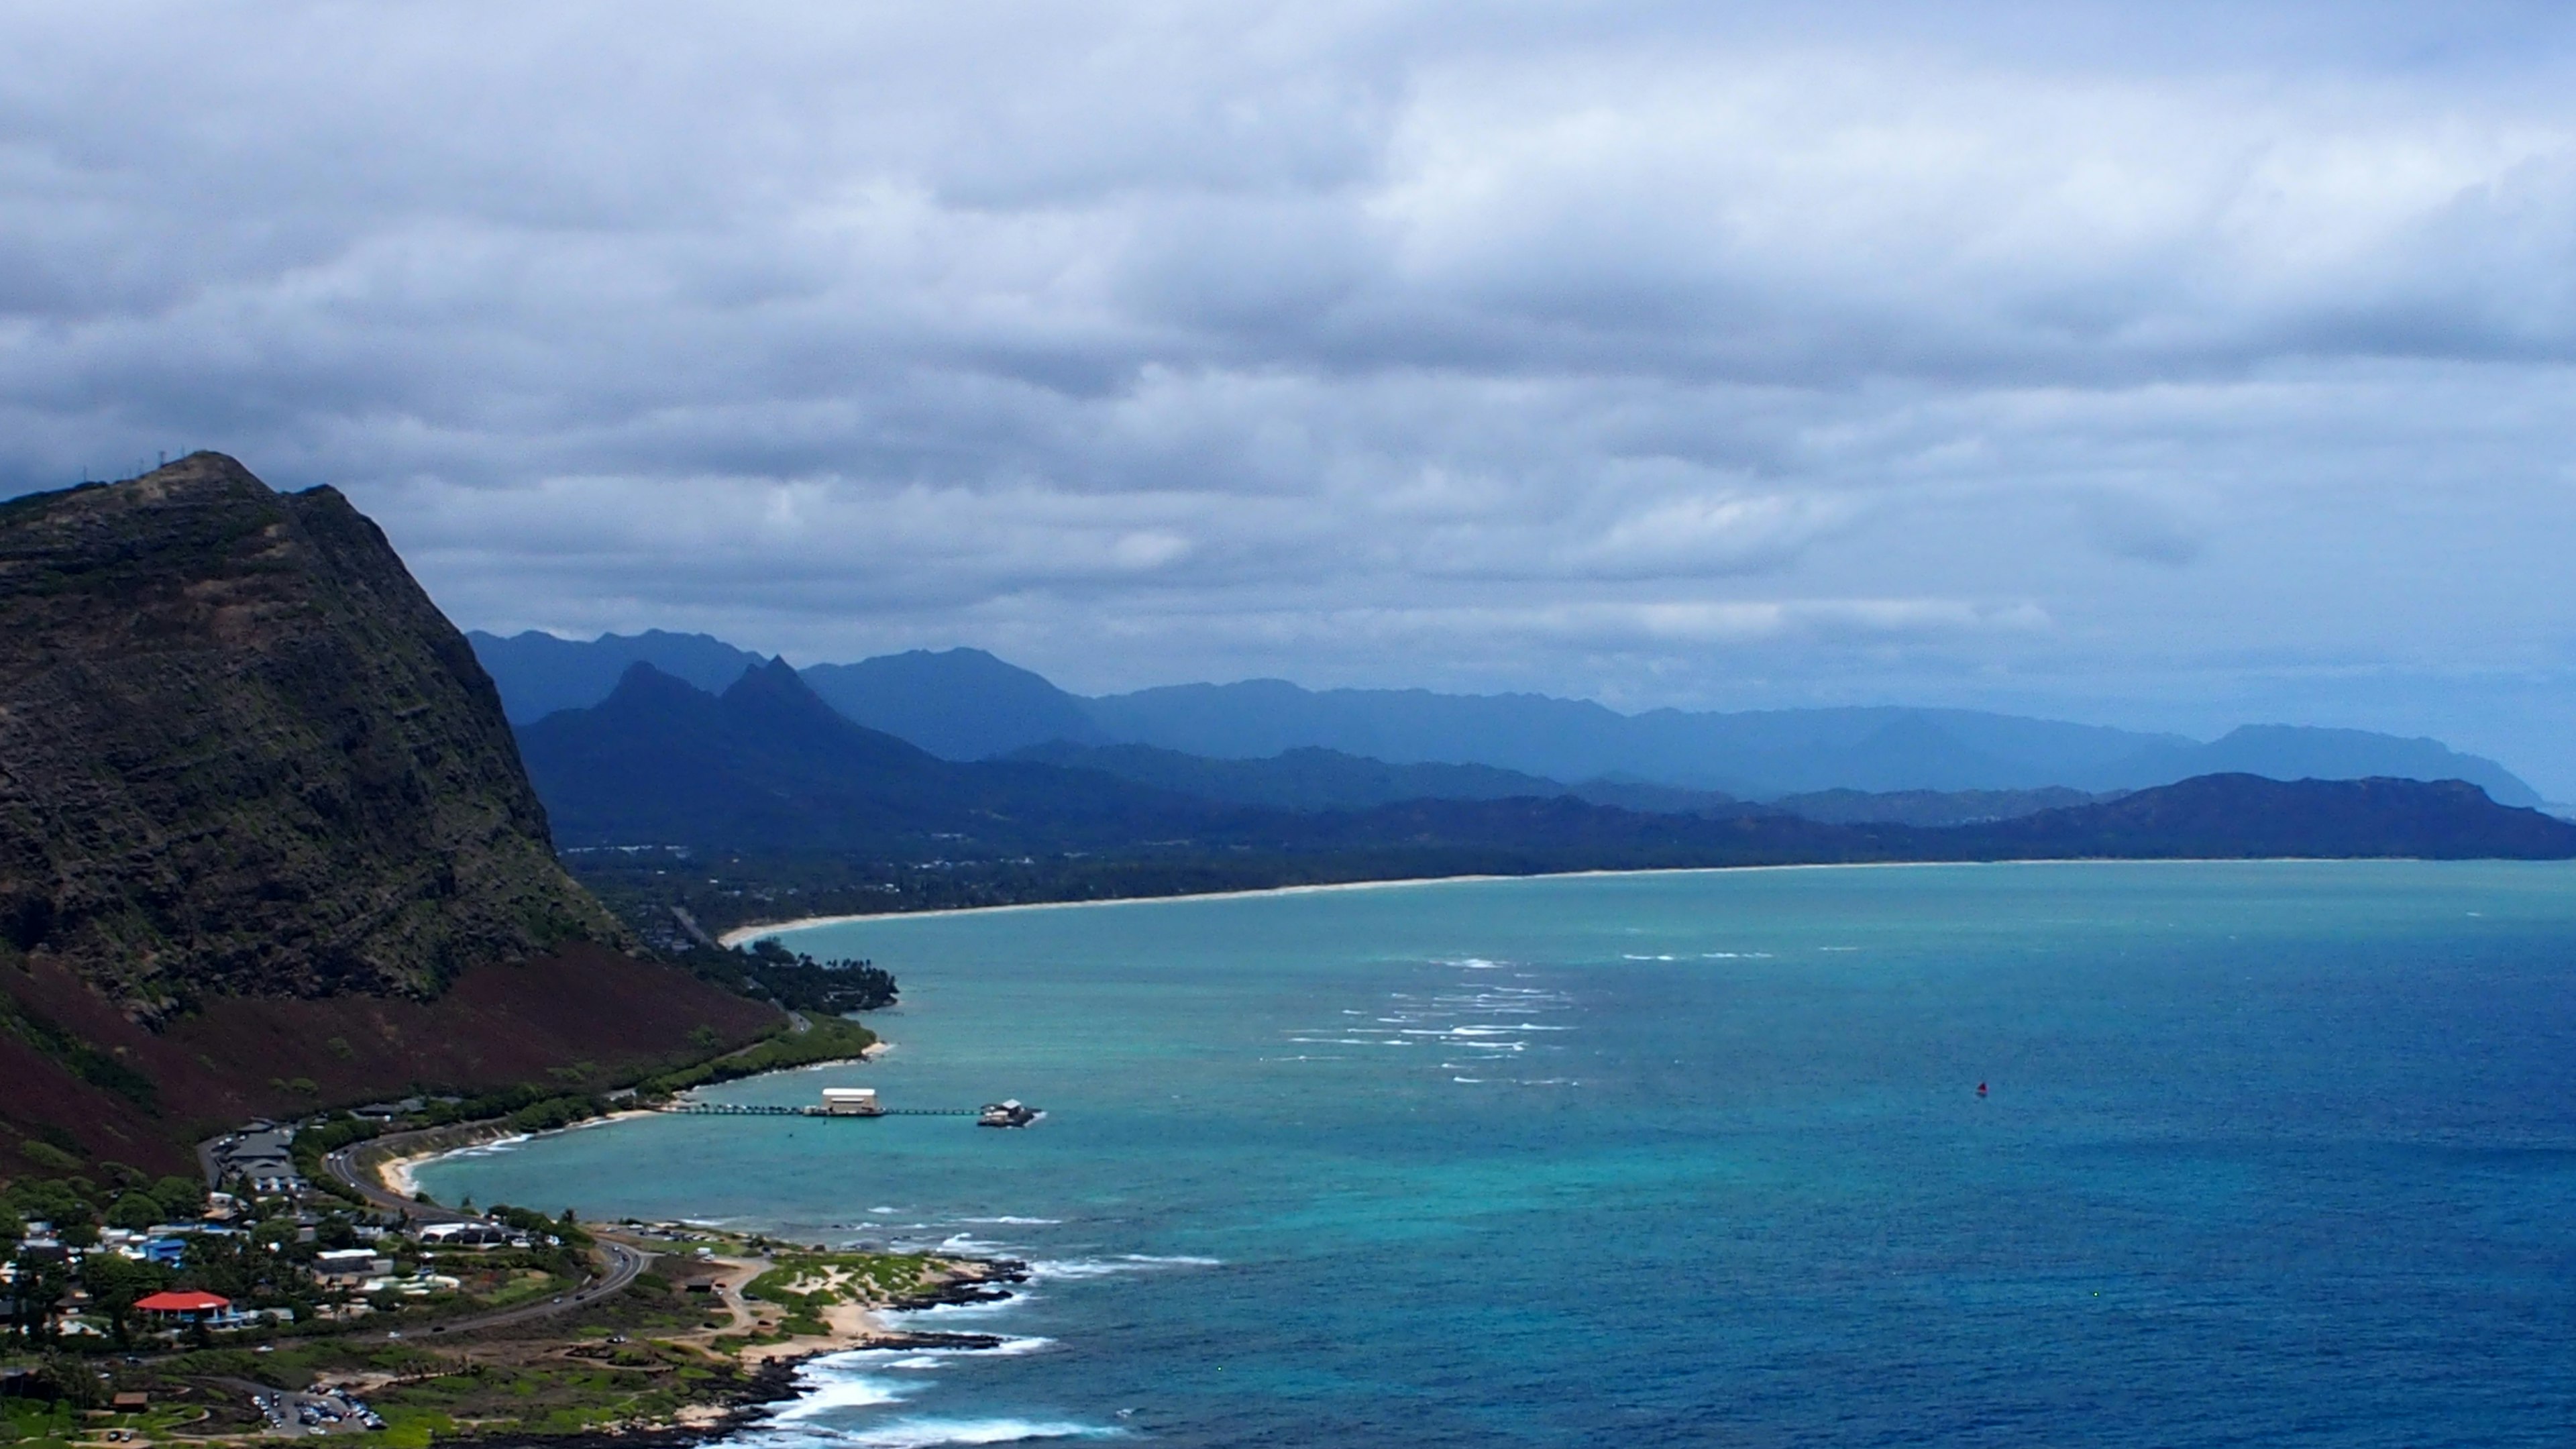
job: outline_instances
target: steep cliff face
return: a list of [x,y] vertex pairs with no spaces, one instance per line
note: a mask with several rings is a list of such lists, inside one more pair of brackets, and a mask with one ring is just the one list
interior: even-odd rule
[[380,532],[333,489],[279,495],[230,458],[202,452],[130,482],[35,495],[0,504],[0,964],[69,970],[139,1021],[157,1022],[206,996],[434,996],[470,965],[543,955],[575,942],[621,943],[621,927],[556,865],[544,810],[528,785],[495,691],[467,644],[414,581]]

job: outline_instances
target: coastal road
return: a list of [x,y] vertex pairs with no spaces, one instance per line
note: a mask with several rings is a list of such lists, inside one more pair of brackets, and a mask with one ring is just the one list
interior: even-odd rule
[[574,1291],[542,1301],[462,1319],[450,1320],[421,1329],[413,1337],[424,1337],[434,1334],[459,1334],[515,1325],[577,1310],[611,1298],[632,1283],[648,1263],[650,1256],[625,1244],[601,1238],[595,1245],[607,1271]]
[[[595,1241],[594,1252],[598,1271],[579,1288],[547,1300],[424,1327],[420,1333],[461,1333],[512,1325],[577,1310],[622,1292],[643,1270],[650,1256],[623,1243],[602,1239]],[[479,1221],[474,1214],[405,1198],[387,1189],[373,1172],[358,1165],[357,1155],[370,1149],[401,1154],[406,1147],[436,1135],[436,1130],[415,1134],[395,1134],[339,1149],[323,1157],[325,1171],[382,1211],[398,1213],[415,1223]]]
[[449,1129],[436,1129],[420,1133],[398,1133],[346,1146],[324,1155],[325,1172],[382,1211],[397,1213],[415,1222],[459,1222],[476,1220],[476,1215],[429,1203],[421,1203],[390,1191],[373,1171],[359,1167],[357,1159],[360,1153],[388,1152],[399,1157],[409,1145]]

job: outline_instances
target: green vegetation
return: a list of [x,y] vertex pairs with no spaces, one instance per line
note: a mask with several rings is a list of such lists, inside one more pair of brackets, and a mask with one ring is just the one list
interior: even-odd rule
[[[0,991],[0,1031],[11,1034],[63,1064],[77,1079],[113,1092],[147,1111],[158,1108],[158,1089],[149,1077],[22,1004],[5,991]],[[45,1147],[44,1143],[21,1144],[21,1151],[39,1163],[47,1162],[42,1152],[27,1152],[28,1146]]]
[[[552,1436],[639,1422],[667,1422],[682,1405],[723,1399],[744,1380],[737,1368],[668,1342],[592,1343],[527,1363],[471,1362],[373,1336],[279,1344],[271,1354],[219,1348],[180,1355],[152,1366],[160,1383],[233,1379],[290,1389],[362,1373],[396,1375],[396,1381],[370,1394],[367,1402],[386,1420],[386,1431],[369,1437],[369,1444],[418,1449],[465,1434]],[[78,1413],[47,1412],[38,1406],[19,1421],[27,1429],[59,1428],[78,1422]],[[42,1438],[22,1432],[21,1442],[34,1449]]]
[[[243,1431],[254,1426],[220,1391],[163,1382],[147,1371],[123,1366],[104,1379],[85,1362],[56,1357],[38,1361],[32,1383],[21,1384],[24,1392],[0,1398],[0,1444],[19,1449],[65,1449],[72,1443],[95,1443],[110,1432],[167,1442],[174,1435],[199,1436]],[[117,1411],[109,1407],[115,1393],[130,1389],[149,1390],[151,1403],[140,1410]]]
[[777,1304],[787,1311],[780,1328],[788,1335],[818,1335],[826,1331],[822,1310],[842,1303],[883,1304],[916,1295],[928,1286],[932,1260],[920,1254],[831,1253],[781,1253],[773,1259],[774,1266],[757,1277],[744,1289],[744,1297]]
[[746,953],[751,959],[737,988],[752,996],[766,995],[788,1009],[841,1015],[880,1009],[893,1005],[899,995],[893,975],[865,960],[819,960],[807,954],[791,952],[772,939],[754,941]]
[[773,1036],[740,1051],[684,1069],[651,1078],[639,1084],[639,1091],[654,1094],[674,1093],[699,1086],[827,1061],[855,1057],[877,1041],[875,1034],[861,1025],[835,1017],[813,1018],[807,1029]]
[[495,1203],[487,1209],[485,1215],[531,1235],[550,1235],[569,1245],[586,1247],[594,1241],[590,1234],[580,1227],[574,1210],[566,1207],[559,1217],[550,1218],[541,1212]]

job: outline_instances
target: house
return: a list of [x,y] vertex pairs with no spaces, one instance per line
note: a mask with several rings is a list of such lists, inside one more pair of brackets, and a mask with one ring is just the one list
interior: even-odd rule
[[232,1302],[222,1296],[193,1290],[175,1290],[156,1293],[136,1301],[134,1309],[146,1315],[149,1322],[171,1326],[186,1323],[208,1322],[229,1316]]
[[507,1246],[511,1235],[502,1227],[486,1222],[452,1222],[426,1225],[418,1231],[418,1239],[424,1246],[485,1248]]
[[252,1193],[259,1195],[295,1194],[305,1186],[292,1156],[293,1129],[256,1123],[213,1144],[209,1149],[219,1181],[243,1181]]
[[357,1282],[367,1278],[390,1273],[394,1265],[392,1259],[366,1247],[324,1251],[316,1255],[313,1266],[316,1275],[326,1281],[339,1282]]

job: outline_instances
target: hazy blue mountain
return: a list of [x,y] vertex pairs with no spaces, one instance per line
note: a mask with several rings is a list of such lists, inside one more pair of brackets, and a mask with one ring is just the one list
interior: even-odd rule
[[1754,808],[1725,794],[1629,781],[1597,780],[1572,784],[1488,766],[1435,763],[1395,764],[1316,747],[1295,748],[1265,759],[1218,759],[1136,744],[1087,746],[1058,741],[1017,750],[1008,758],[1095,770],[1209,801],[1301,811],[1360,809],[1410,800],[1486,800],[1569,797],[1639,813],[1743,814]]
[[1892,823],[1934,828],[1989,823],[2095,803],[2099,796],[2066,787],[2048,787],[2034,790],[1937,792],[1931,791],[1867,792],[1841,789],[1784,796],[1768,802],[1768,807],[1815,820],[1836,823]]
[[1528,695],[1458,696],[1411,690],[1306,690],[1279,680],[1176,686],[1087,701],[1092,717],[1114,738],[1215,757],[1264,757],[1300,747],[1321,747],[1396,763],[1483,764],[1556,780],[1618,779],[1717,791],[1755,800],[1838,790],[1870,792],[2007,792],[2069,787],[2090,791],[2138,789],[2211,773],[2244,772],[2279,779],[2467,779],[2505,805],[2537,805],[2537,793],[2497,762],[2452,751],[2436,742],[2348,730],[2254,726],[2207,744],[2178,736],[1950,709],[1859,707],[1719,714],[1664,709],[1628,716],[1595,704]]
[[1395,763],[1482,764],[1558,780],[1586,779],[1623,770],[1652,779],[1729,790],[1733,787],[1703,770],[1685,779],[1664,771],[1637,770],[1614,743],[1629,719],[1595,703],[1534,695],[1456,696],[1421,690],[1307,690],[1282,680],[1257,680],[1225,685],[1197,684],[1164,687],[1086,701],[1090,715],[1111,738],[1216,758],[1263,758],[1301,747],[1318,747]]
[[1596,704],[1529,695],[1461,696],[1390,690],[1309,691],[1280,681],[1178,686],[1089,701],[1092,717],[1115,738],[1209,756],[1260,757],[1307,745],[1396,762],[1481,763],[1557,780],[1621,778],[1757,797],[1832,788],[1966,790],[2035,788],[2090,777],[2148,749],[2193,744],[2186,738],[1963,711],[1878,707],[1713,714],[1664,709],[1627,717]]
[[2099,788],[2131,788],[2205,774],[2236,772],[2281,779],[2355,779],[2375,776],[2426,780],[2459,779],[2479,786],[2500,805],[2537,806],[2542,800],[2531,787],[2495,761],[2455,752],[2431,738],[2405,738],[2364,731],[2279,725],[2244,726],[2213,742],[2148,751],[2088,778]]
[[520,752],[561,843],[570,846],[675,845],[925,854],[1078,848],[1187,833],[1216,808],[1095,772],[1016,762],[953,763],[841,716],[781,660],[754,667],[716,696],[640,662],[630,667],[608,698],[588,708],[560,711],[518,729]]
[[476,630],[466,635],[478,659],[499,689],[507,718],[515,724],[533,721],[560,710],[589,707],[607,698],[629,667],[642,661],[664,674],[709,691],[722,691],[761,660],[759,656],[703,634],[678,634],[652,629],[634,637],[609,634],[592,641],[569,640],[533,630],[505,638]]
[[2342,780],[2306,778],[2286,782],[2239,772],[2199,776],[2099,802],[1994,823],[1911,833],[1917,841],[1967,841],[1985,858],[2200,858],[2351,857],[2561,859],[2576,855],[2576,826],[2530,809],[2498,805],[2474,785],[2455,780],[2429,782],[2383,777]]
[[[1532,778],[1557,792],[1634,809],[1722,813],[1731,798],[1760,800],[1843,791],[1883,794],[2137,789],[2210,773],[2242,771],[2272,778],[2466,778],[2506,805],[2537,804],[2535,791],[2495,762],[2454,752],[2434,741],[2343,730],[2254,725],[2207,744],[2185,737],[1962,710],[1874,707],[1711,713],[1663,709],[1627,716],[1595,703],[1524,694],[1464,697],[1421,690],[1309,690],[1278,680],[1182,685],[1087,700],[978,649],[908,653],[802,671],[810,687],[846,717],[952,761],[984,759],[1059,741],[1091,746],[1136,745],[1212,760],[1259,761],[1315,749],[1391,768],[1470,765]],[[705,636],[653,633],[581,643],[539,634],[471,636],[515,723],[604,700],[628,665],[641,661],[710,691],[729,686],[757,657]],[[1295,763],[1222,785],[1201,780],[1208,799],[1282,802],[1325,787],[1310,763],[1300,784]],[[1450,777],[1451,798],[1495,798],[1462,777]],[[1349,780],[1331,790],[1397,788]],[[1917,806],[1890,806],[1897,819],[1919,818]],[[1921,806],[1946,819],[1950,806]]]
[[717,697],[639,662],[600,705],[558,712],[517,730],[523,761],[564,844],[691,845],[1005,863],[1032,873],[1082,871],[1093,851],[1154,852],[1183,873],[1166,872],[1165,890],[1201,860],[1274,884],[1324,874],[1348,877],[1762,862],[2087,856],[2274,855],[2568,856],[2576,853],[2576,825],[2495,805],[2473,785],[2385,780],[2283,783],[2229,774],[2008,821],[1933,831],[1900,824],[1830,824],[1782,814],[1642,814],[1564,796],[1405,800],[1355,809],[1304,811],[1214,804],[1092,770],[1025,760],[950,762],[838,715],[780,660],[750,670]]
[[1105,744],[1108,738],[1092,720],[1081,699],[1062,690],[1038,674],[1007,663],[982,650],[961,648],[936,652],[919,650],[847,664],[816,665],[801,672],[809,686],[835,709],[860,724],[895,735],[949,760],[975,760],[1057,740]]

